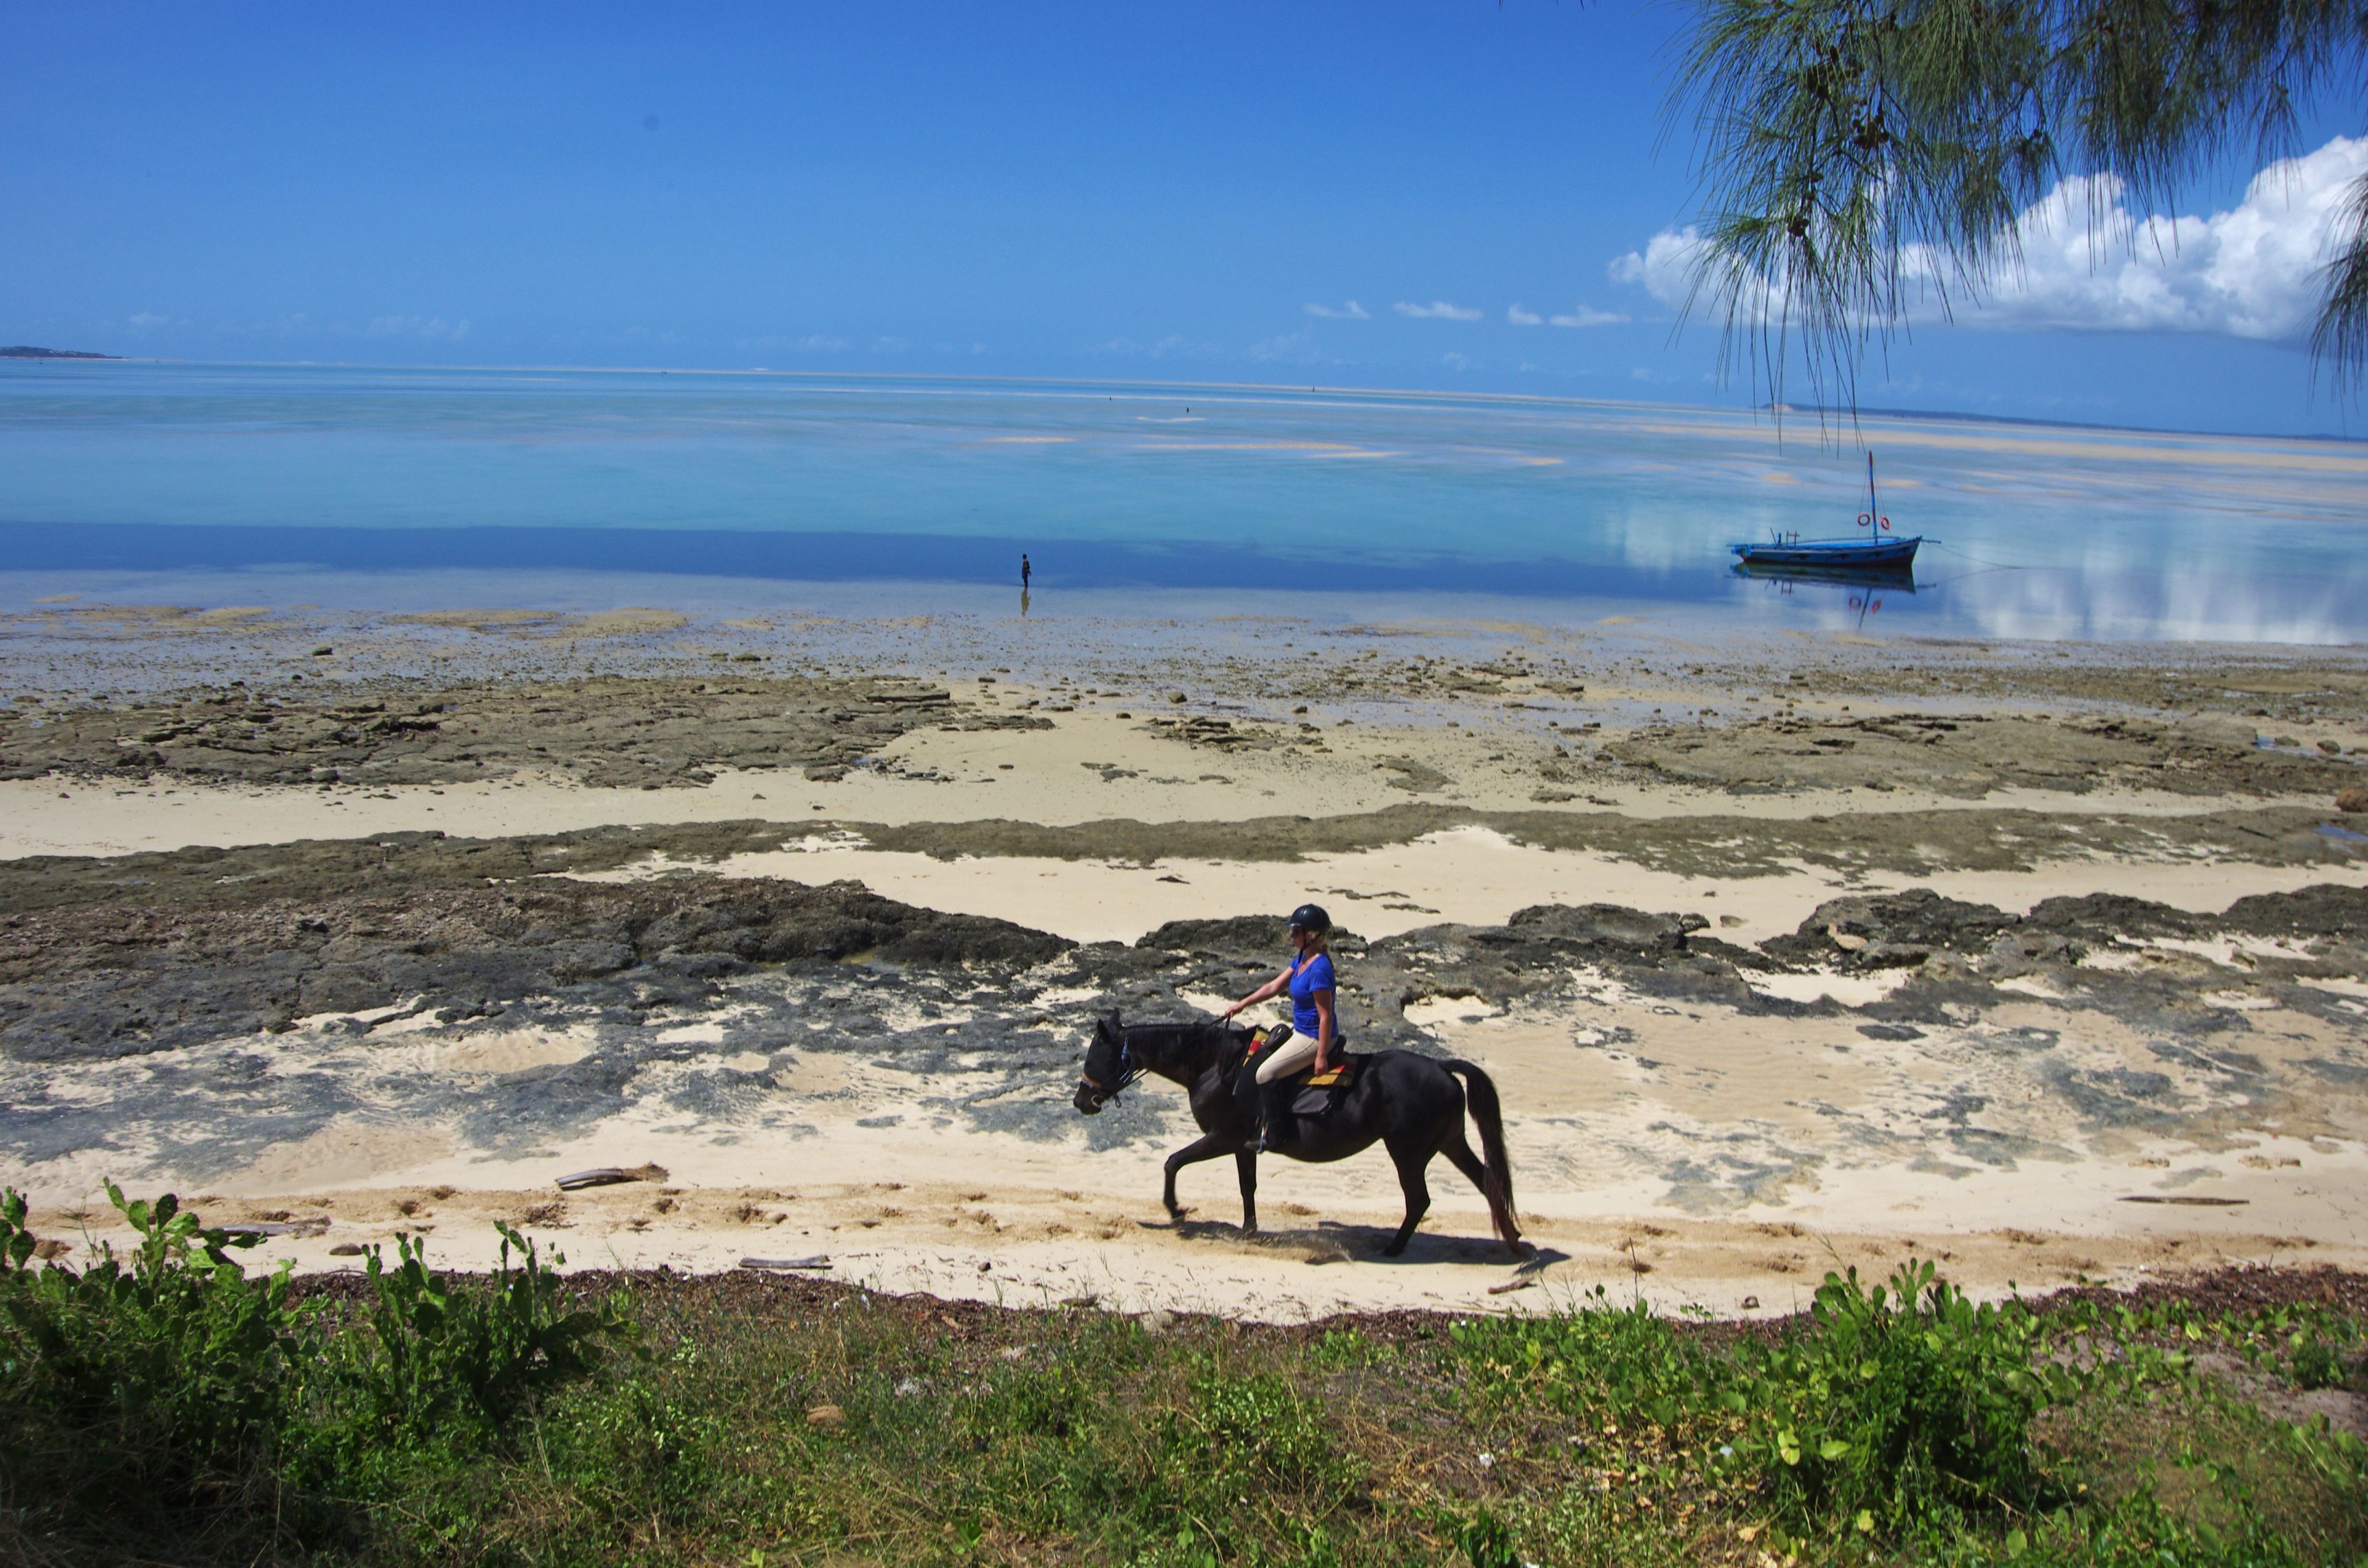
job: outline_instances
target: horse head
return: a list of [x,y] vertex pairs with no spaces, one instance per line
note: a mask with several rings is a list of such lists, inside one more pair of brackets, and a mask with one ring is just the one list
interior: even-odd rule
[[1081,1114],[1093,1115],[1141,1074],[1142,1066],[1133,1060],[1117,1010],[1097,1019],[1093,1041],[1088,1045],[1074,1100],[1076,1108]]

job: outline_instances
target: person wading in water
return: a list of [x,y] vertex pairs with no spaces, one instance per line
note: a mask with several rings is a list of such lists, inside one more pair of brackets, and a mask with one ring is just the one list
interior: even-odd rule
[[1247,1056],[1236,1085],[1236,1094],[1263,1124],[1260,1151],[1271,1150],[1279,1141],[1294,1091],[1289,1080],[1311,1062],[1315,1074],[1325,1073],[1339,1042],[1336,1009],[1336,974],[1328,951],[1329,916],[1322,907],[1307,903],[1291,914],[1288,935],[1295,952],[1291,964],[1274,978],[1224,1009],[1220,1017],[1230,1018],[1245,1009],[1288,992],[1292,1001],[1292,1022],[1269,1032],[1263,1046]]

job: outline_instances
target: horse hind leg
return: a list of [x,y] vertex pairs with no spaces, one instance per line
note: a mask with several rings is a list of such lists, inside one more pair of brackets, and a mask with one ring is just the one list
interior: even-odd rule
[[1479,1190],[1489,1209],[1493,1228],[1516,1256],[1526,1256],[1527,1248],[1510,1217],[1506,1211],[1496,1184],[1491,1182],[1485,1163],[1474,1153],[1459,1127],[1444,1144],[1441,1152]]

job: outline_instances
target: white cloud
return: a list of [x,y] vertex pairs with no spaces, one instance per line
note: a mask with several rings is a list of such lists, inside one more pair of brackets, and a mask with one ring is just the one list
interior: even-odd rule
[[1308,330],[1275,336],[1250,346],[1247,352],[1252,358],[1263,361],[1310,364],[1319,361],[1320,354],[1314,334]]
[[1463,308],[1443,301],[1435,301],[1427,305],[1403,301],[1394,303],[1393,310],[1409,318],[1451,320],[1461,322],[1480,321],[1485,313],[1481,310]]
[[458,342],[467,337],[472,325],[466,319],[449,324],[443,318],[414,315],[388,315],[373,318],[364,329],[364,335],[374,338],[401,337]]
[[783,335],[759,335],[735,339],[735,347],[744,352],[759,352],[783,350],[797,352],[842,352],[848,347],[848,340],[840,337],[822,335],[793,336]]
[[1205,358],[1228,356],[1231,352],[1214,344],[1189,339],[1179,335],[1170,335],[1153,343],[1145,344],[1125,337],[1112,338],[1095,347],[1090,352],[1099,355],[1133,358]]
[[1508,307],[1507,319],[1510,324],[1528,327],[1543,324],[1544,319],[1542,315],[1525,309],[1517,302]]
[[1451,351],[1442,356],[1442,364],[1449,369],[1461,370],[1471,368],[1475,362],[1459,352]]
[[[2254,178],[2237,208],[2205,217],[2149,218],[2141,225],[2123,205],[2124,188],[2112,176],[2065,182],[2024,216],[2022,265],[2001,270],[1998,283],[1965,318],[1975,324],[2110,330],[2201,332],[2266,340],[2297,339],[2308,332],[2323,291],[2338,217],[2352,187],[2368,172],[2368,139],[2337,138],[2311,154],[2273,165]],[[2090,241],[2087,221],[2091,210],[2108,211],[2110,227],[2100,241]],[[1936,272],[1935,257],[1912,258],[1927,277]]]
[[1372,319],[1370,314],[1356,300],[1348,300],[1338,308],[1315,303],[1306,304],[1303,308],[1305,313],[1311,316],[1325,319],[1365,321]]
[[1703,244],[1697,226],[1690,225],[1679,230],[1666,230],[1655,234],[1641,252],[1632,251],[1613,260],[1606,270],[1613,282],[1644,287],[1656,301],[1673,308],[1683,308],[1689,301]]
[[1626,323],[1629,319],[1624,313],[1600,311],[1579,304],[1572,312],[1556,314],[1549,318],[1553,326],[1563,328],[1586,328]]
[[[2271,165],[2254,178],[2237,206],[2211,215],[2140,216],[2128,210],[2123,182],[2110,175],[2067,178],[2021,216],[2021,264],[2001,260],[1972,298],[1956,297],[1951,316],[1961,324],[1989,328],[2204,333],[2271,341],[2300,339],[2315,318],[2345,199],[2368,171],[2368,140],[2338,137],[2314,153]],[[1610,265],[1612,280],[1643,287],[1664,306],[1681,307],[1687,302],[1703,242],[1697,229],[1667,230]],[[1902,259],[1915,296],[1908,313],[1913,321],[1941,320],[1945,261],[1928,247],[1915,246]]]

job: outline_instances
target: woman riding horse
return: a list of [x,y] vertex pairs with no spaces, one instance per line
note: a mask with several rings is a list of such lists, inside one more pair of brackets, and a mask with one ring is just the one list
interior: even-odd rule
[[1336,1009],[1337,978],[1328,949],[1329,916],[1323,908],[1311,903],[1301,905],[1289,918],[1287,937],[1295,952],[1291,963],[1272,979],[1222,1011],[1220,1019],[1230,1019],[1247,1008],[1288,992],[1293,1006],[1292,1024],[1275,1028],[1246,1060],[1235,1091],[1262,1129],[1258,1150],[1272,1153],[1294,1091],[1289,1079],[1312,1062],[1315,1074],[1326,1073],[1338,1039]]

